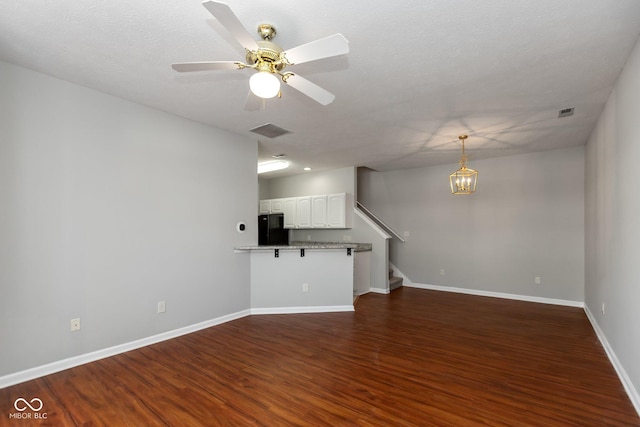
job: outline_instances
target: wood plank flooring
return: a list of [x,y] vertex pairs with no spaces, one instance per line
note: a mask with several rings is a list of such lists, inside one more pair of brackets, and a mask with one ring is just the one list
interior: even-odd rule
[[[0,425],[103,426],[248,426],[324,426],[640,426],[640,420],[606,356],[582,309],[406,288],[402,288],[388,295],[367,294],[359,298],[355,313],[250,316],[192,334],[0,390]],[[16,398],[41,398],[47,420],[17,420],[8,418]]]

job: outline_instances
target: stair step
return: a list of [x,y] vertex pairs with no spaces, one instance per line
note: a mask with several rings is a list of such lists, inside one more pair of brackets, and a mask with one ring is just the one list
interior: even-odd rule
[[403,279],[404,278],[392,276],[389,280],[389,287],[390,291],[392,291],[401,287],[402,287]]

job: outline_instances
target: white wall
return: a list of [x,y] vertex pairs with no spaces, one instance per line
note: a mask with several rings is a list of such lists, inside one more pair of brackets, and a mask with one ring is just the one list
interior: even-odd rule
[[[595,321],[604,337],[605,344],[613,358],[636,408],[640,414],[640,301],[640,271],[638,267],[640,256],[640,193],[636,186],[638,182],[638,163],[640,156],[640,43],[636,45],[625,67],[587,144],[586,181],[586,284],[585,301],[588,312]],[[605,313],[601,312],[604,303]]]
[[[584,294],[584,147],[475,161],[471,157],[470,166],[479,171],[478,191],[470,196],[451,195],[447,176],[459,165],[438,166],[388,172],[360,171],[358,184],[359,199],[366,207],[400,233],[409,232],[405,243],[391,241],[391,262],[415,284],[450,287],[576,302],[583,302]],[[541,276],[541,285],[534,284],[534,276]]]
[[[257,188],[257,144],[253,141],[2,62],[0,62],[0,348],[0,376],[132,341],[250,308],[249,257],[245,254],[234,254],[233,245],[256,244]],[[81,317],[82,331],[70,333],[70,318]],[[251,226],[245,234],[236,233],[236,222],[244,221]],[[157,301],[166,300],[166,314],[156,314]]]

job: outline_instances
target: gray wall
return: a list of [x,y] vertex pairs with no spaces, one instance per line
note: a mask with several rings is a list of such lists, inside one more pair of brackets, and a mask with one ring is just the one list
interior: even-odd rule
[[[586,183],[586,288],[585,301],[588,311],[595,319],[624,370],[627,377],[627,387],[632,389],[636,408],[640,411],[640,302],[640,271],[638,267],[640,256],[640,195],[637,186],[639,177],[637,164],[640,159],[640,47],[637,43],[628,61],[587,144]],[[601,312],[604,303],[605,313]]]
[[[255,244],[258,188],[256,174],[257,146],[255,142],[2,62],[0,66],[0,297],[0,372],[1,376],[248,309],[250,302],[249,257],[232,251],[234,245]],[[70,318],[81,317],[82,331],[70,333]],[[236,232],[236,222],[245,220],[251,227],[244,235]],[[166,300],[166,314],[156,314],[157,301]]]
[[271,198],[269,189],[270,187],[270,180],[261,178],[258,180],[259,192],[259,200],[267,199]]
[[[479,170],[478,191],[471,196],[458,196],[450,194],[448,175],[458,168],[457,164],[384,172],[361,170],[358,177],[359,201],[401,234],[408,233],[405,244],[393,239],[391,247],[391,262],[415,284],[456,287],[484,291],[582,302],[584,295],[584,147],[567,149],[476,161],[471,158],[470,167]],[[541,285],[534,284],[534,276],[541,276]]]
[[323,194],[340,193],[345,192],[354,196],[356,173],[354,167],[347,167],[338,169],[316,172],[311,172],[285,177],[269,179],[260,179],[260,199],[274,198],[295,197],[299,196]]

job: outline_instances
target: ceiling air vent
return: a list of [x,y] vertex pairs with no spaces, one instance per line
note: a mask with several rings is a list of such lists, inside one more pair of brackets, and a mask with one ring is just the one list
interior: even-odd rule
[[574,107],[570,107],[572,108],[566,108],[559,110],[558,117],[559,118],[561,118],[571,116],[574,114]]
[[291,132],[289,131],[269,123],[257,127],[250,130],[250,131],[269,138],[274,138]]

